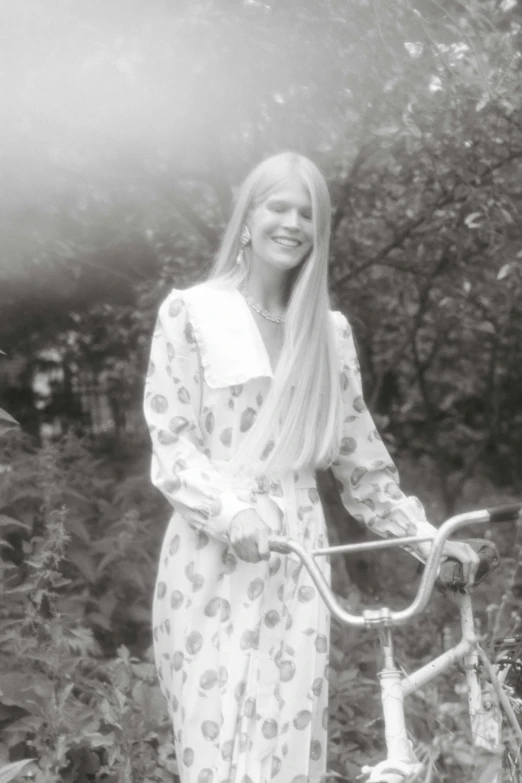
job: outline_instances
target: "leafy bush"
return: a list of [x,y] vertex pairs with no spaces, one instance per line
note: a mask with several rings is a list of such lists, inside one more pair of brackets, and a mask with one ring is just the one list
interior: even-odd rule
[[[120,455],[119,461],[71,436],[43,448],[13,429],[0,443],[0,535],[2,582],[0,649],[0,713],[4,731],[0,749],[0,764],[35,758],[20,774],[38,783],[160,783],[177,777],[171,726],[158,684],[151,648],[150,608],[156,565],[168,509],[150,484],[141,454]],[[384,755],[376,673],[380,665],[377,640],[372,634],[334,626],[332,633],[329,761],[332,770],[346,779],[354,776],[356,768]],[[430,686],[422,697],[415,697],[407,704],[417,752],[432,763],[443,780],[466,779],[470,754],[465,703],[460,692],[463,676],[457,668],[443,683]],[[502,566],[477,592],[478,621],[483,633],[504,633],[520,627],[519,609],[512,597],[516,562],[513,530],[501,529],[493,534],[505,556]],[[440,648],[440,638],[455,623],[454,612],[442,597],[437,595],[420,621],[395,634],[396,657],[405,670],[417,668]],[[380,584],[381,594],[363,595],[363,602],[382,601],[382,590],[391,603],[404,602],[415,587],[415,576],[411,585],[401,584],[400,594],[390,595],[390,584]],[[420,479],[413,468],[406,480]],[[347,600],[360,600],[355,591]]]
[[[70,436],[56,445],[38,448],[20,433],[12,433],[2,444],[0,486],[0,525],[2,529],[2,631],[0,635],[0,695],[5,738],[0,747],[3,762],[36,756],[39,766],[23,771],[38,783],[92,781],[170,781],[176,772],[170,725],[151,656],[149,604],[154,576],[155,552],[161,531],[160,516],[161,506],[144,475],[131,476],[115,485],[106,465],[91,456],[80,442]],[[121,641],[126,637],[141,654],[141,661]]]

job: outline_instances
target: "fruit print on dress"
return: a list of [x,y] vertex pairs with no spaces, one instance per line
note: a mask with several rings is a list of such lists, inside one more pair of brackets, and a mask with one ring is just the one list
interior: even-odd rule
[[[190,292],[173,291],[161,307],[153,338],[143,406],[153,445],[152,481],[173,506],[159,558],[153,602],[153,645],[158,677],[171,716],[181,783],[319,783],[326,772],[329,614],[304,568],[287,558],[273,553],[267,563],[251,564],[240,561],[225,543],[229,521],[239,511],[256,507],[275,533],[290,532],[308,549],[327,545],[325,521],[312,470],[291,471],[270,481],[261,476],[248,491],[238,492],[217,465],[228,461],[250,431],[270,388],[270,378],[257,376],[240,383],[219,383],[230,368],[217,366],[209,349],[213,335],[205,332],[204,316]],[[332,469],[344,503],[350,513],[383,535],[404,535],[405,530],[422,533],[422,510],[414,499],[404,497],[395,482],[396,470],[382,443],[364,403],[356,354],[347,320],[337,314],[334,319],[338,335],[344,412],[341,452]],[[231,326],[227,354],[234,357],[234,329],[251,334],[252,356],[259,350],[259,336],[248,309]],[[317,560],[328,581],[329,563]],[[269,442],[263,455],[266,460],[275,443]]]

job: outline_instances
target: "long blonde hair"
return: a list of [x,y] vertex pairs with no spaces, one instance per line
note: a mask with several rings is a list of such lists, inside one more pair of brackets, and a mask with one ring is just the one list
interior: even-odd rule
[[281,355],[269,392],[250,431],[230,464],[234,473],[246,472],[276,474],[289,468],[298,469],[308,464],[313,469],[328,467],[339,453],[342,418],[342,407],[338,351],[331,318],[327,279],[331,217],[331,203],[327,185],[318,168],[306,157],[293,153],[283,153],[262,161],[248,176],[240,188],[233,213],[224,234],[222,242],[209,276],[213,280],[236,286],[241,285],[249,271],[236,263],[240,248],[240,235],[250,211],[267,198],[270,192],[292,174],[298,175],[309,191],[312,205],[313,248],[294,273],[288,304]]

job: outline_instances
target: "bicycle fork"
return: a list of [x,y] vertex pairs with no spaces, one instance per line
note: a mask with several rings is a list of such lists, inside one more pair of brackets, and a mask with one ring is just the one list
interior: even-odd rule
[[372,767],[367,766],[363,767],[362,772],[369,775],[366,783],[400,783],[421,772],[423,767],[416,757],[407,735],[403,703],[402,672],[395,666],[391,628],[381,628],[381,646],[384,657],[384,668],[379,674],[385,731],[385,736],[388,758]]

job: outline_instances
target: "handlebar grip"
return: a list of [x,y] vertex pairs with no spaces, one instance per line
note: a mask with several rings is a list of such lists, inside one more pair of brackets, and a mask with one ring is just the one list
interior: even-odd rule
[[[477,585],[493,570],[500,564],[500,555],[498,550],[494,543],[486,539],[471,538],[469,539],[463,539],[461,543],[466,543],[472,547],[478,555],[479,559],[479,563],[475,577],[474,584]],[[463,576],[463,571],[461,563],[450,558],[441,564],[438,578],[436,583],[438,588],[443,592],[447,589],[454,589],[458,591],[465,587],[465,582]]]
[[494,523],[499,522],[516,521],[520,518],[522,518],[522,504],[511,504],[492,508],[487,510],[490,517],[490,522]]

